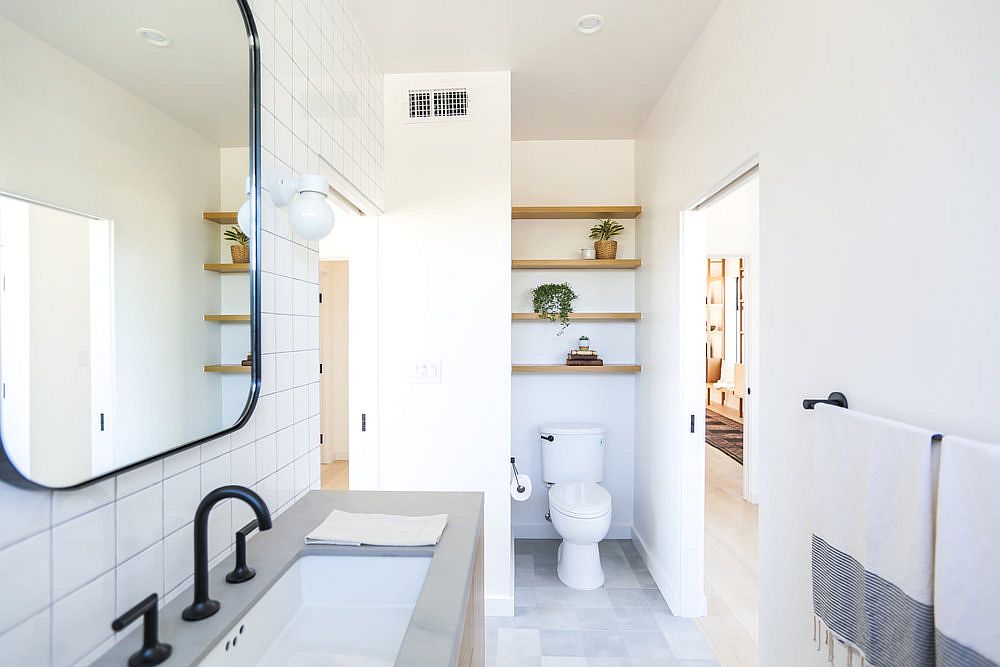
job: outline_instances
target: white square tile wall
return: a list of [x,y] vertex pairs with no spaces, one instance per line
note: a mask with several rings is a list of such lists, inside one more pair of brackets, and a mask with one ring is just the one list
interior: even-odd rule
[[[264,196],[262,247],[262,395],[252,421],[241,431],[82,490],[70,492],[25,491],[0,483],[0,571],[5,572],[5,599],[18,602],[0,607],[0,665],[63,666],[88,663],[118,640],[109,629],[112,618],[154,590],[170,601],[192,584],[192,513],[202,495],[221,483],[245,484],[260,492],[277,516],[311,488],[319,488],[318,281],[318,245],[293,236],[283,211],[275,210]],[[383,124],[382,75],[342,0],[257,0],[253,4],[262,48],[262,170],[281,164],[297,173],[320,173],[320,159],[336,169],[373,202],[382,206]],[[231,553],[233,531],[251,518],[249,511],[238,503],[224,503],[213,512],[211,532],[213,563]]]

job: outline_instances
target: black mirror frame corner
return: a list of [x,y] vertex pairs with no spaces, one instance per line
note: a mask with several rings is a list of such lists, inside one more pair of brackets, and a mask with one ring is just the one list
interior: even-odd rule
[[247,402],[239,418],[233,425],[218,432],[183,444],[76,484],[64,487],[49,487],[34,481],[23,475],[8,455],[0,432],[0,482],[24,489],[57,491],[78,489],[143,466],[165,457],[210,441],[241,429],[251,418],[259,397],[261,382],[261,279],[260,274],[261,196],[260,61],[260,43],[255,21],[248,0],[234,0],[240,10],[247,34],[249,57],[249,113],[250,211],[252,223],[250,235],[250,313],[251,363],[250,386]]

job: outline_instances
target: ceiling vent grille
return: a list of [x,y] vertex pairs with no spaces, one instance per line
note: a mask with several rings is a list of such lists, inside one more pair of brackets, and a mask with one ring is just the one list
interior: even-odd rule
[[468,91],[464,88],[454,88],[450,89],[426,89],[409,91],[408,102],[408,115],[410,121],[421,121],[442,120],[468,117],[469,109]]

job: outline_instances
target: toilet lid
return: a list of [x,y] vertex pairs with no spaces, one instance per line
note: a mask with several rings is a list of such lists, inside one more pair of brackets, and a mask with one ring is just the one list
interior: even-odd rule
[[549,491],[549,500],[551,507],[568,516],[578,518],[594,518],[602,516],[611,510],[612,500],[608,491],[596,483],[578,481],[559,483],[555,484]]

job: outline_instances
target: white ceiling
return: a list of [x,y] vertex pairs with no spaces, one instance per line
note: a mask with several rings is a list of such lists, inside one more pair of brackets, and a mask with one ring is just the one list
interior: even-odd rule
[[[243,20],[235,0],[72,0],[0,0],[0,14],[84,65],[123,87],[165,113],[221,146],[248,146],[248,121],[250,94],[248,84],[248,43]],[[155,28],[172,38],[174,44],[165,48],[152,47],[136,35],[136,28]]]
[[[632,138],[697,38],[720,0],[423,0],[350,0],[351,6],[380,66],[388,73],[503,70],[512,71],[512,131],[514,139],[599,139]],[[576,18],[589,13],[601,14],[607,20],[603,30],[593,35],[579,35],[574,28]]]

